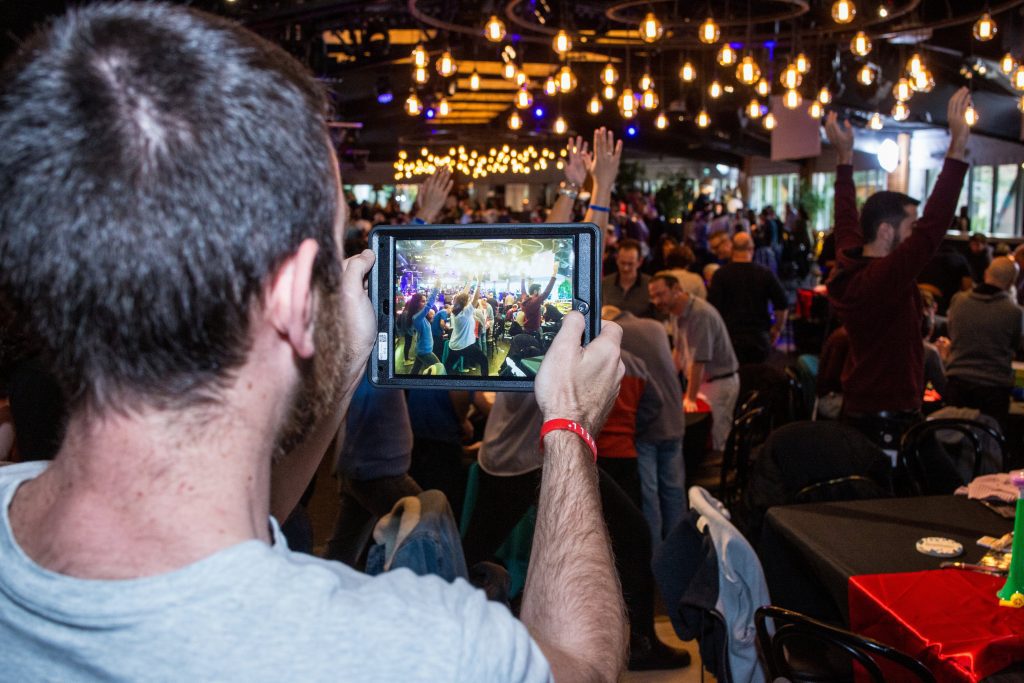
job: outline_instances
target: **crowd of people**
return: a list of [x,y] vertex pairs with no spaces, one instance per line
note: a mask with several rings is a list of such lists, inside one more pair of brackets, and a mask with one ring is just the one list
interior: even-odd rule
[[[599,337],[582,347],[583,316],[554,305],[557,258],[549,280],[524,278],[512,292],[485,288],[476,272],[447,288],[437,279],[415,284],[396,301],[395,354],[401,372],[490,375],[495,351],[544,356],[530,393],[375,388],[364,371],[378,331],[365,287],[375,256],[363,246],[370,223],[503,222],[517,218],[500,207],[473,208],[444,168],[423,183],[412,216],[391,207],[348,206],[324,123],[322,94],[307,73],[284,51],[223,20],[175,5],[95,4],[71,12],[41,32],[13,65],[0,102],[0,283],[5,319],[33,377],[45,377],[57,397],[34,415],[40,427],[14,419],[19,463],[0,468],[0,638],[5,644],[5,672],[20,680],[351,678],[357,680],[617,680],[622,671],[685,667],[690,655],[661,643],[653,629],[658,594],[651,560],[687,512],[683,448],[688,414],[709,416],[709,459],[725,451],[741,391],[741,369],[777,362],[795,287],[818,275],[805,213],[799,207],[746,213],[735,203],[697,199],[683,224],[664,222],[648,197],[614,191],[623,144],[607,129],[569,140],[562,184],[553,203],[518,219],[594,222],[605,237]],[[823,348],[820,393],[842,397],[834,414],[886,448],[922,416],[926,362],[934,349],[947,403],[975,408],[1004,424],[1022,327],[1019,253],[992,258],[980,248],[964,270],[941,247],[964,178],[969,92],[961,89],[949,102],[951,143],[936,187],[919,216],[917,200],[896,192],[876,192],[858,211],[852,176],[854,130],[832,113],[824,125],[838,159],[833,260],[825,285],[841,326]],[[302,502],[324,457],[332,458],[341,502],[326,558],[316,557],[302,525]],[[512,562],[498,560],[499,547],[533,507],[535,521],[522,591],[511,584]]]

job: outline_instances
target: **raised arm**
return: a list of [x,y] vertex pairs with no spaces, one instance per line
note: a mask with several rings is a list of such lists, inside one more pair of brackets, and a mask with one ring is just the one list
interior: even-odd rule
[[855,248],[863,245],[863,236],[859,223],[859,218],[856,202],[856,191],[853,179],[853,155],[854,133],[849,120],[840,125],[836,112],[830,112],[826,118],[825,127],[827,137],[837,153],[837,165],[834,195],[835,213],[834,217],[837,259],[847,249]]
[[590,159],[587,149],[587,144],[581,136],[569,140],[567,147],[567,161],[565,165],[565,178],[560,187],[556,201],[546,219],[546,223],[563,223],[571,221],[574,203],[586,179]]
[[592,159],[590,169],[594,184],[588,209],[584,220],[595,224],[601,229],[602,239],[609,220],[611,195],[620,164],[622,148],[622,141],[615,142],[613,132],[604,128],[595,131]]
[[[534,539],[520,617],[546,655],[557,681],[616,681],[624,666],[628,631],[619,583],[602,514],[593,454],[578,435],[560,429],[544,436],[545,458]],[[600,336],[584,348],[579,344],[585,326],[582,316],[573,311],[566,315],[536,378],[536,399],[546,421],[561,418],[575,421],[593,435],[598,434],[616,398],[624,368],[619,356],[622,329],[612,322],[604,323]]]
[[420,187],[416,199],[416,214],[415,218],[424,223],[434,223],[443,208],[445,201],[453,186],[453,181],[450,170],[447,166],[437,167],[434,173],[425,180]]
[[559,269],[559,263],[557,257],[553,257],[553,272],[545,289],[539,294],[539,301],[543,302],[547,299],[553,289]]

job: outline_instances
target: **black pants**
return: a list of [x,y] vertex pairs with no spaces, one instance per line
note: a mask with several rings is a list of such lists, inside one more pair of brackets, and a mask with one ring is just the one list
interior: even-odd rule
[[600,469],[609,475],[613,481],[617,484],[639,510],[642,510],[642,500],[641,487],[636,458],[615,458],[599,457],[597,463]]
[[448,499],[457,523],[460,518],[466,486],[467,471],[463,464],[463,452],[461,444],[451,442],[431,440],[415,436],[413,444],[409,474],[424,490],[436,489],[442,491]]
[[749,331],[732,333],[730,337],[739,364],[761,364],[766,362],[769,356],[771,348],[771,338],[768,332]]
[[390,512],[396,502],[402,497],[419,495],[421,487],[409,476],[404,475],[359,481],[342,477],[339,483],[340,504],[332,537],[328,544],[327,557],[361,570],[362,555],[372,533],[372,528],[378,518]]
[[996,420],[1005,435],[1009,414],[1011,387],[1005,386],[980,385],[966,381],[952,375],[948,380],[945,403],[950,406],[974,408]]
[[840,419],[864,434],[873,442],[884,450],[898,450],[902,436],[909,428],[923,420],[923,415],[918,411],[908,411],[886,416],[869,414],[865,415],[858,415],[842,414]]
[[446,372],[451,373],[454,366],[459,358],[464,358],[465,366],[478,365],[480,369],[481,375],[485,377],[489,376],[489,361],[483,352],[477,344],[474,343],[467,347],[459,350],[449,349],[449,353],[445,364]]
[[421,373],[424,369],[432,366],[440,361],[434,353],[427,352],[429,353],[417,353],[411,374],[417,375]]
[[[654,639],[654,579],[650,568],[651,558],[650,532],[643,514],[608,474],[599,469],[599,488],[604,519],[607,526],[632,633]],[[528,508],[537,502],[541,477],[541,470],[517,476],[498,477],[480,470],[479,487],[473,514],[463,542],[468,566],[491,558]]]

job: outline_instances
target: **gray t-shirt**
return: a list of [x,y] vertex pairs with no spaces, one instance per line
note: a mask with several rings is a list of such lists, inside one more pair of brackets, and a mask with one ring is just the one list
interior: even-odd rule
[[739,366],[724,321],[716,309],[709,303],[691,296],[681,315],[675,319],[678,331],[676,338],[682,347],[687,367],[693,362],[705,363],[703,381],[736,372]]
[[276,523],[271,518],[274,546],[255,540],[240,543],[171,573],[133,580],[83,580],[55,573],[38,566],[16,545],[7,513],[16,486],[44,471],[47,463],[27,463],[0,468],[0,649],[3,653],[0,679],[16,681],[227,681],[552,681],[545,658],[524,627],[508,611],[462,580],[449,584],[437,577],[420,577],[403,568],[372,578],[344,565],[289,551]]
[[543,424],[543,417],[533,393],[519,392],[498,392],[487,421],[483,439],[478,456],[479,465],[487,473],[496,476],[516,476],[539,469],[543,463],[543,455],[540,449],[540,430]]

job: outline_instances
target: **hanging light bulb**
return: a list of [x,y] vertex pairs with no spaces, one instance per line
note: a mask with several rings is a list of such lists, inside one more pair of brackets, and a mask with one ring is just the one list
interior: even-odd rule
[[659,103],[659,99],[657,94],[654,90],[649,88],[643,91],[641,97],[641,107],[645,110],[649,111],[657,108]]
[[664,111],[658,113],[658,115],[655,120],[655,125],[657,129],[662,130],[666,129],[668,126],[668,118]]
[[558,116],[555,121],[553,125],[553,129],[555,134],[562,135],[566,133],[568,129],[568,125],[566,121],[562,116]]
[[737,55],[734,49],[728,43],[724,43],[717,54],[717,60],[720,65],[725,66],[730,66],[736,63],[737,59]]
[[545,80],[544,87],[544,91],[546,95],[550,96],[554,96],[558,91],[558,85],[556,81],[553,77],[549,77]]
[[503,22],[495,15],[491,15],[484,28],[484,34],[487,39],[492,42],[499,42],[503,40],[506,34],[506,28]]
[[1018,100],[1017,107],[1020,112],[1024,113],[1024,95],[1021,95]]
[[696,71],[693,65],[690,61],[686,61],[679,70],[679,78],[683,81],[688,83],[693,82],[696,78]]
[[514,80],[517,86],[521,87],[525,85],[528,81],[528,77],[524,70],[517,70]]
[[429,62],[429,56],[422,44],[415,45],[416,46],[411,54],[413,66],[417,68],[426,68]]
[[802,82],[802,75],[794,64],[789,64],[782,72],[780,76],[780,81],[783,87],[787,89],[794,89],[800,86]]
[[507,80],[513,80],[516,76],[519,70],[514,62],[508,61],[503,64],[501,73],[503,78]]
[[879,5],[877,12],[878,17],[883,19],[888,17],[889,11],[887,7],[883,4],[884,5]]
[[857,81],[864,85],[869,86],[874,82],[876,74],[874,69],[869,65],[865,65],[857,72]]
[[749,118],[754,119],[760,118],[761,114],[761,105],[758,99],[755,98],[750,100],[745,109],[746,114]]
[[759,67],[751,55],[746,55],[739,63],[736,70],[736,77],[739,82],[748,85],[752,85],[760,78],[761,72]]
[[805,75],[811,70],[811,63],[808,57],[804,53],[800,52],[795,58],[793,63],[800,74]]
[[846,24],[852,22],[856,14],[856,9],[853,3],[849,0],[837,0],[832,6],[831,13],[835,22],[841,24]]
[[424,67],[415,67],[413,71],[413,80],[418,84],[424,84],[428,82],[429,78],[429,74],[428,70]]
[[851,52],[856,55],[862,57],[867,56],[871,51],[873,46],[871,41],[864,31],[858,31],[851,40],[850,47]]
[[641,39],[646,43],[651,43],[655,42],[661,38],[664,32],[664,28],[653,12],[649,12],[644,18],[640,24],[639,31]]
[[422,112],[423,106],[415,91],[411,91],[404,104],[404,107],[407,114],[411,116],[417,116]]
[[631,119],[635,117],[637,113],[637,102],[633,91],[627,87],[622,92],[619,98],[618,103],[619,110],[622,116],[627,119]]
[[568,93],[573,91],[577,86],[577,79],[568,64],[560,69],[556,76],[556,81],[559,91],[563,93]]
[[828,105],[832,100],[832,95],[827,86],[823,86],[820,90],[817,96],[817,100],[820,104],[824,105]]
[[931,72],[926,69],[923,69],[915,75],[911,77],[911,87],[916,92],[928,93],[934,88],[935,82]]
[[474,67],[474,69],[470,76],[469,81],[469,87],[471,91],[479,91],[481,84],[481,79],[478,72]]
[[649,73],[645,72],[640,79],[639,84],[639,89],[642,91],[647,90],[653,87],[654,82],[652,78]]
[[809,116],[816,119],[820,119],[824,111],[822,105],[815,99],[808,108],[808,112]]
[[891,116],[894,120],[899,122],[904,121],[909,117],[910,111],[906,102],[901,101],[897,101],[892,109]]
[[981,41],[988,41],[992,39],[997,32],[997,27],[990,15],[986,10],[973,26],[973,35],[976,40]]
[[613,85],[606,85],[602,90],[602,97],[606,100],[612,101],[616,98],[616,91]]
[[775,129],[777,122],[775,117],[773,113],[769,112],[764,116],[762,120],[762,124],[765,129],[770,131]]
[[447,116],[450,112],[450,106],[446,98],[442,96],[438,102],[436,109],[437,115],[441,117]]
[[1007,52],[1000,60],[1000,69],[1005,75],[1009,75],[1013,72],[1017,65],[1017,63],[1011,53]]
[[457,71],[457,65],[449,50],[445,50],[436,62],[436,69],[441,76],[447,78],[453,76]]
[[520,88],[517,92],[514,98],[514,104],[519,109],[526,109],[533,105],[533,97],[527,88]]
[[758,81],[758,82],[755,88],[757,94],[763,97],[767,97],[770,93],[771,90],[769,82],[763,78]]
[[701,109],[696,118],[696,123],[698,127],[702,128],[706,128],[711,124],[711,119],[705,109]]
[[908,101],[912,97],[913,92],[910,80],[904,77],[899,79],[894,85],[892,89],[893,96],[897,101],[904,102]]
[[698,35],[700,41],[706,44],[712,44],[718,41],[720,36],[720,27],[714,22],[713,18],[709,17],[699,26]]
[[980,119],[980,117],[977,111],[974,107],[973,104],[969,104],[967,108],[964,113],[964,119],[968,126],[972,127],[977,124]]
[[878,131],[883,129],[883,121],[881,115],[876,112],[871,115],[868,125],[872,130]]
[[572,50],[573,45],[571,37],[563,30],[559,30],[552,42],[553,50],[560,55],[564,55]]
[[587,112],[592,115],[596,115],[600,114],[603,109],[603,105],[601,101],[595,93],[587,104]]
[[708,93],[711,98],[716,99],[721,97],[723,90],[721,85],[717,79],[714,79],[708,88]]
[[513,111],[510,115],[507,122],[508,127],[512,130],[519,130],[522,126],[523,121],[521,117],[517,111]]
[[914,53],[907,62],[906,67],[906,71],[910,76],[914,77],[925,69],[923,61],[919,53]]
[[788,89],[783,97],[783,103],[786,108],[793,110],[799,107],[802,102],[802,97],[797,89]]
[[1011,81],[1015,89],[1020,91],[1024,91],[1024,63],[1016,67],[1011,77]]
[[619,73],[611,62],[605,64],[600,73],[600,78],[602,84],[609,85],[614,85],[619,80]]

